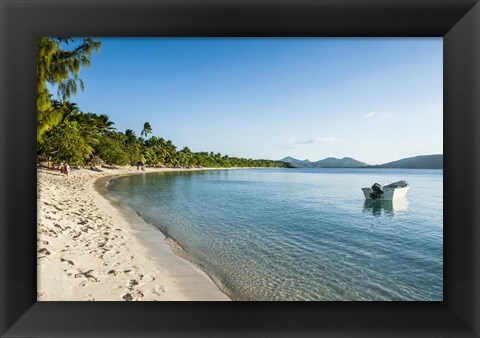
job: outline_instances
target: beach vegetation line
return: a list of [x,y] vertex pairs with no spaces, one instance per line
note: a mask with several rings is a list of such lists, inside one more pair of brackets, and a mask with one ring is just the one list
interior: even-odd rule
[[[153,135],[153,129],[149,122],[144,123],[140,137],[137,137],[132,129],[128,129],[123,132],[117,130],[108,115],[81,111],[77,105],[70,100],[80,87],[82,91],[85,85],[78,75],[81,68],[90,66],[92,53],[100,50],[101,42],[92,38],[77,39],[65,37],[39,37],[37,41],[37,158],[39,162],[57,163],[68,163],[72,165],[97,165],[101,164],[118,165],[144,165],[158,167],[289,167],[290,163],[263,159],[240,158],[207,151],[193,152],[186,146],[179,151],[172,141]],[[56,99],[50,91],[53,87],[57,89]]]

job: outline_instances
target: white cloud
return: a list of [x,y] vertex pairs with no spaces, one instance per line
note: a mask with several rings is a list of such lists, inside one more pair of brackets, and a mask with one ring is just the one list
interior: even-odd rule
[[299,140],[293,137],[291,137],[284,141],[288,145],[292,145],[313,144],[328,144],[341,142],[339,140],[333,137],[318,137],[314,139],[303,140]]
[[372,111],[364,115],[364,117],[371,118],[375,116],[376,118],[381,119],[386,119],[391,117],[394,116],[393,114],[389,113],[377,114],[376,112]]

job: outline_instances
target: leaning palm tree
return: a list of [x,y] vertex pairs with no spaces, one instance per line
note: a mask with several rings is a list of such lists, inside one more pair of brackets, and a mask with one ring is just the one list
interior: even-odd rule
[[[83,91],[83,82],[78,77],[79,72],[81,67],[89,66],[92,53],[99,50],[100,46],[100,42],[89,38],[78,39],[68,38],[63,38],[41,37],[37,39],[37,142],[42,143],[44,134],[62,121],[63,117],[63,113],[61,109],[52,103],[52,96],[47,85],[56,86],[58,90],[58,95],[62,102],[66,101],[71,95],[76,93],[78,84]],[[70,43],[76,42],[80,43],[73,48],[65,48]]]
[[152,128],[149,122],[145,122],[144,125],[143,130],[141,132],[141,136],[143,136],[147,137],[149,133],[150,134],[151,134],[153,130],[152,129]]

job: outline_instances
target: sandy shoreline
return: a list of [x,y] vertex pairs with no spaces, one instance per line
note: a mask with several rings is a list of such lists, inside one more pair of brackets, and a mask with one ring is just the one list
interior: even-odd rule
[[[221,292],[206,274],[191,263],[174,254],[165,240],[165,235],[154,227],[144,221],[132,211],[103,196],[102,192],[107,181],[113,177],[132,174],[144,174],[132,168],[104,169],[102,173],[84,169],[72,170],[68,178],[56,171],[41,169],[37,171],[37,295],[39,301],[72,301],[177,300],[229,300],[228,296]],[[179,169],[147,169],[146,173],[157,171],[179,171]]]

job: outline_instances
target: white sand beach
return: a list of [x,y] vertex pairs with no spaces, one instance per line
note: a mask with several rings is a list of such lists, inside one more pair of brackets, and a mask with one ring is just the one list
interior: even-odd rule
[[[37,192],[37,272],[37,297],[39,301],[110,301],[199,300],[220,301],[229,300],[228,296],[221,292],[206,274],[194,265],[175,254],[165,240],[165,236],[152,225],[146,223],[132,211],[109,200],[96,190],[96,184],[100,190],[112,175],[143,174],[132,167],[116,169],[103,169],[102,173],[84,169],[72,170],[68,177],[55,170],[38,169]],[[153,171],[178,171],[179,169],[147,169],[147,173]]]

